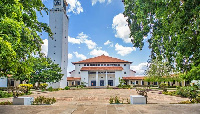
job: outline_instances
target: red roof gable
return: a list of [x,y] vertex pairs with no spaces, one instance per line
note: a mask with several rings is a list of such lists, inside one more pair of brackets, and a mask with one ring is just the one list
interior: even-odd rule
[[85,71],[96,70],[116,70],[120,71],[124,69],[121,67],[83,67],[82,66],[81,71]]
[[92,58],[91,58],[77,62],[72,62],[72,64],[88,63],[133,63],[128,61],[127,61],[116,58],[111,57],[103,55],[99,56],[96,57]]

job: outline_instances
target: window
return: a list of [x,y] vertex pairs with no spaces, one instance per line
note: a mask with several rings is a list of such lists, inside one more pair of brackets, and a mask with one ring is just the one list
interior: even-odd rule
[[126,72],[123,73],[126,74]]
[[55,32],[55,34],[56,34],[56,33]]
[[103,65],[106,66],[106,64]]
[[120,64],[117,65],[120,66]]
[[56,47],[55,45],[54,47]]
[[80,64],[79,65],[80,67]]
[[126,64],[123,65],[126,66]]
[[54,54],[55,54],[55,53],[54,52]]
[[56,41],[56,40],[55,39],[55,41]]
[[55,61],[55,60],[54,59],[54,61]]
[[80,72],[79,73],[80,75]]
[[74,82],[72,82],[72,85],[74,85]]
[[101,78],[103,78],[102,76]]
[[148,82],[148,85],[150,85],[150,82]]
[[141,85],[144,85],[144,81],[143,80]]
[[132,80],[131,83],[132,85]]
[[64,60],[64,62],[65,62],[65,61]]
[[136,81],[136,84],[138,84],[138,81]]
[[89,64],[86,65],[89,66]]
[[83,65],[86,66],[86,64]]
[[154,85],[157,85],[157,82],[154,82]]

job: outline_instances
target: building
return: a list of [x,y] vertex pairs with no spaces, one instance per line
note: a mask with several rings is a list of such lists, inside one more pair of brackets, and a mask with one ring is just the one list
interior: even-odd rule
[[53,3],[53,8],[50,10],[49,15],[49,25],[53,34],[53,40],[50,36],[48,39],[48,53],[47,57],[52,59],[53,62],[57,64],[61,67],[62,71],[61,73],[64,74],[64,75],[61,81],[56,83],[49,83],[48,85],[54,88],[63,88],[67,86],[67,79],[66,81],[67,76],[67,72],[68,56],[68,23],[69,19],[67,15],[66,14],[66,8],[67,4],[65,0],[54,0]]
[[[91,58],[77,62],[72,62],[73,65],[75,65],[75,70],[74,70],[70,72],[71,75],[72,76],[67,78],[69,87],[71,85],[77,85],[81,83],[79,82],[83,82],[87,85],[85,86],[107,86],[107,85],[111,86],[115,86],[119,85],[119,77],[120,79],[129,78],[135,78],[135,71],[134,71],[130,69],[130,65],[132,62],[127,61],[116,58],[111,57],[103,55],[97,57]],[[132,82],[128,79],[129,80],[126,80],[128,84]]]

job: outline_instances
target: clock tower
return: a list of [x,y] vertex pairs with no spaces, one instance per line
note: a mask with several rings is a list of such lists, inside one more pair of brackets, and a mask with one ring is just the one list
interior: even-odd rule
[[53,8],[50,10],[49,15],[49,25],[53,34],[53,40],[50,36],[48,39],[48,53],[47,57],[50,58],[51,58],[52,61],[60,66],[62,71],[61,73],[64,74],[60,82],[54,83],[49,83],[48,85],[49,87],[58,88],[65,88],[67,85],[67,74],[68,56],[68,23],[69,19],[67,15],[66,14],[66,8],[67,4],[65,0],[53,0]]

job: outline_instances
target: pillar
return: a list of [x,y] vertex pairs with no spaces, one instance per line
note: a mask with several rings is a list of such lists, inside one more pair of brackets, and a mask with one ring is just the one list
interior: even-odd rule
[[98,79],[98,71],[96,71],[96,86],[99,86]]
[[109,85],[108,84],[107,72],[106,70],[106,75],[105,86]]

